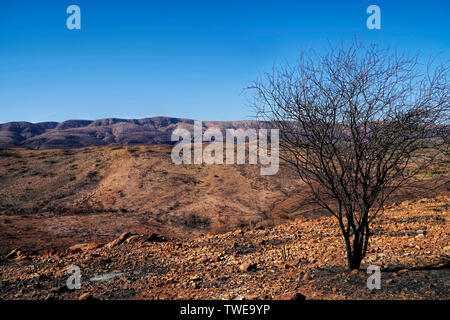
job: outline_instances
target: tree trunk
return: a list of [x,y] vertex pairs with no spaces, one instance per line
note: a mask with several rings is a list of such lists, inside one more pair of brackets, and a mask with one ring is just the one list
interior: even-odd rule
[[359,245],[359,241],[353,241],[353,247],[349,238],[347,238],[346,240],[345,238],[347,255],[348,267],[349,271],[351,271],[355,269],[359,270],[362,261],[364,257],[363,253],[363,249],[361,245]]
[[357,253],[352,253],[354,254],[347,255],[348,261],[348,267],[349,271],[351,271],[355,269],[359,270],[361,262],[362,262],[362,255]]

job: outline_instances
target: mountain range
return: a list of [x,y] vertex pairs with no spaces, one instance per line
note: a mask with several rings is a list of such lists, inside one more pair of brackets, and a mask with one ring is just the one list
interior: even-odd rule
[[[21,147],[33,149],[64,149],[115,144],[126,145],[139,145],[172,144],[171,137],[173,130],[184,127],[193,133],[194,120],[190,119],[167,117],[154,117],[141,119],[125,119],[113,118],[94,120],[69,120],[62,122],[42,122],[38,123],[22,122],[11,122],[0,124],[0,148]],[[254,122],[249,120],[241,121],[204,121],[202,126],[205,130],[212,127],[222,129],[220,130],[243,128]]]

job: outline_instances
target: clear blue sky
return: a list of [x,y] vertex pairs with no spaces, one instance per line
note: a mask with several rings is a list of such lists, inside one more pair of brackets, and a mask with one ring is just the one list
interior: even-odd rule
[[[94,119],[111,117],[140,118],[161,115],[208,120],[229,120],[248,119],[252,114],[242,89],[261,73],[270,69],[274,63],[295,58],[302,48],[320,48],[326,46],[327,39],[331,41],[349,40],[357,35],[368,41],[376,41],[429,55],[440,54],[439,59],[448,60],[450,55],[450,1],[401,1],[323,1],[242,0],[176,1],[88,1],[76,0],[40,1],[0,0],[0,122],[22,120],[34,122],[74,119]],[[66,7],[76,3],[81,9],[81,30],[67,30],[66,25]],[[366,25],[366,9],[371,3],[381,7],[381,30],[367,30]]]

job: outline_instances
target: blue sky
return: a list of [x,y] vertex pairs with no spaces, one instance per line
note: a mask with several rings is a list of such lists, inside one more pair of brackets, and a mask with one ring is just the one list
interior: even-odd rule
[[[260,74],[271,69],[274,63],[295,59],[302,48],[325,48],[327,41],[351,40],[356,34],[366,41],[376,41],[429,56],[438,54],[438,60],[447,61],[450,56],[450,1],[377,1],[281,1],[220,0],[200,1],[83,1],[79,0],[63,1],[11,1],[1,0],[0,5],[0,122],[21,120],[33,122],[75,119],[93,119],[113,117],[140,118],[160,115],[208,120],[235,120],[251,118],[252,113],[242,89]],[[76,3],[81,9],[81,30],[67,30],[66,25],[66,7]],[[376,3],[381,9],[381,30],[368,30],[366,26],[366,7]]]

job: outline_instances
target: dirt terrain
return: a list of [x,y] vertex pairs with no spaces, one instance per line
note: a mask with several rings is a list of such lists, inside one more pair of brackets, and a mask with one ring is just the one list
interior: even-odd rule
[[300,203],[282,203],[288,198],[304,189],[286,167],[282,166],[277,176],[261,176],[257,165],[173,165],[170,157],[171,146],[111,146],[64,150],[53,150],[37,151],[21,149],[0,149],[0,254],[5,254],[15,248],[30,251],[44,252],[50,249],[62,249],[81,241],[107,241],[119,235],[125,230],[138,233],[158,232],[169,238],[191,238],[202,234],[226,232],[247,225],[273,225],[289,219],[296,214],[317,214],[307,205],[294,213]]
[[[50,250],[65,249],[71,245],[85,241],[108,241],[120,235],[124,230],[141,234],[155,232],[172,239],[189,239],[202,235],[223,233],[247,226],[272,226],[300,217],[316,217],[326,214],[310,201],[307,188],[300,183],[290,168],[282,164],[276,176],[261,176],[259,165],[173,165],[170,157],[171,147],[166,145],[152,146],[110,146],[63,150],[44,150],[4,149],[0,151],[0,254],[6,254],[16,248],[29,253],[44,253]],[[449,191],[448,163],[442,168],[437,168],[422,180],[427,188],[420,188],[404,190],[393,197],[392,202],[423,197],[432,197]]]
[[[334,220],[311,202],[307,189],[298,180],[290,168],[282,164],[276,176],[261,176],[258,165],[173,165],[170,157],[171,147],[166,145],[150,146],[108,146],[61,150],[1,149],[0,157],[0,299],[76,299],[80,298],[119,299],[287,299],[303,294],[308,299],[449,299],[449,257],[448,218],[450,199],[449,160],[420,174],[421,182],[394,195],[374,227],[369,252],[363,263],[363,269],[372,263],[382,268],[383,282],[381,290],[369,291],[366,286],[367,274],[363,271],[349,274],[347,270],[343,240]],[[83,275],[83,288],[72,292],[66,288],[67,268],[72,264],[80,267]]]
[[[14,251],[0,262],[0,299],[292,299],[296,298],[317,299],[449,299],[450,277],[449,214],[450,196],[440,196],[432,199],[423,199],[387,206],[383,214],[374,226],[369,251],[363,262],[361,271],[347,272],[343,241],[332,217],[322,217],[314,219],[299,218],[295,221],[273,227],[246,228],[218,235],[207,235],[188,241],[169,241],[157,235],[134,235],[127,233],[108,243],[91,243],[76,245],[63,252],[54,255],[30,256]],[[381,267],[381,289],[369,290],[366,285],[367,275],[364,269],[371,264]],[[72,265],[79,266],[81,273],[81,289],[69,291],[65,283],[69,276],[66,270]]]

